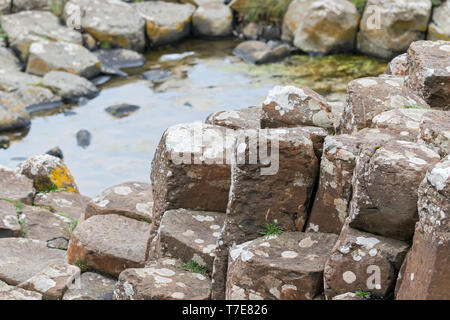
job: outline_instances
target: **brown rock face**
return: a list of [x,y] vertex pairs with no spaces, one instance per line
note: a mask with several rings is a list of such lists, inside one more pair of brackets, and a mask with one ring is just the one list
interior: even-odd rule
[[125,216],[133,219],[151,221],[152,217],[153,201],[152,188],[150,184],[135,182],[127,182],[109,188],[104,191],[96,198],[89,202],[85,214],[85,220],[94,215],[115,214]]
[[407,57],[408,57],[406,53],[399,55],[390,61],[385,71],[385,74],[401,77],[406,76],[407,72]]
[[109,277],[99,274],[90,272],[86,272],[82,274],[79,279],[76,279],[80,282],[78,284],[77,281],[75,286],[71,286],[66,292],[63,297],[63,300],[112,300],[113,292],[115,287],[116,281],[114,278]]
[[64,262],[55,262],[50,264],[40,272],[35,275],[26,281],[18,285],[18,288],[38,292],[43,295],[43,300],[61,300],[62,296],[70,286],[72,286],[75,279],[80,276],[80,270],[77,266],[70,265]]
[[179,209],[165,212],[163,216],[158,234],[159,240],[159,251],[160,256],[176,258],[187,264],[192,260],[205,267],[207,271],[212,272],[213,262],[218,239],[221,235],[225,217],[224,213],[197,211]]
[[184,270],[180,261],[173,259],[166,258],[158,261],[152,262],[144,268],[138,269],[128,269],[120,274],[114,295],[114,300],[209,300],[211,289],[211,282],[209,278],[201,274],[191,272]]
[[4,198],[12,200],[18,200],[26,204],[31,204],[33,195],[34,195],[33,181],[27,178],[26,176],[19,174],[8,168],[0,166],[0,198]]
[[396,289],[396,299],[403,300],[446,300],[450,299],[450,221],[449,217],[450,209],[450,159],[447,155],[442,161],[428,169],[427,174],[419,189],[419,195],[418,206],[420,219],[417,225],[412,247],[401,269]]
[[374,296],[385,298],[390,297],[394,288],[398,271],[409,248],[408,244],[404,242],[375,235],[355,230],[346,225],[343,229],[326,263],[324,271],[325,295],[328,300],[338,295],[359,290],[369,292]]
[[333,129],[333,121],[330,107],[324,97],[307,87],[281,86],[275,86],[269,93],[263,104],[263,113],[261,119],[261,124],[262,128],[292,127],[305,126],[315,126],[329,129]]
[[426,101],[431,107],[446,110],[450,109],[450,41],[418,41],[411,44],[408,51],[408,76],[405,80],[405,87],[414,91]]
[[134,267],[138,268],[144,266],[148,253],[147,249],[149,240],[151,227],[148,223],[113,214],[93,216],[79,224],[72,235],[67,253],[68,262],[72,264],[82,263],[89,269],[112,275],[117,276],[125,269]]
[[49,263],[57,261],[66,261],[66,256],[65,252],[61,250],[51,249],[47,247],[45,242],[35,240],[19,238],[6,238],[4,239],[0,239],[0,255],[1,259],[0,266],[0,281],[3,281],[11,285],[16,285],[27,280],[45,268]]
[[420,130],[419,141],[424,143],[431,148],[437,152],[442,156],[450,155],[450,114],[446,111],[442,111],[434,110],[426,113],[422,119],[420,126]]
[[63,191],[61,192],[39,193],[35,196],[34,205],[47,208],[53,212],[63,213],[72,219],[83,220],[84,213],[90,198],[79,194],[75,194],[70,192]]
[[226,296],[227,300],[258,299],[311,300],[321,293],[323,272],[325,262],[337,238],[336,234],[288,232],[273,238],[261,238],[235,246],[230,249],[230,254],[227,281]]
[[440,158],[438,154],[425,146],[405,141],[395,140],[381,146],[369,146],[361,151],[356,163],[353,181],[353,197],[350,204],[349,219],[351,227],[373,233],[400,240],[410,240],[413,236],[415,224],[418,220],[417,207],[417,190],[429,166],[438,162]]
[[20,237],[22,233],[21,230],[20,224],[19,224],[15,206],[11,203],[7,201],[0,200],[0,238]]
[[347,105],[344,111],[343,118],[341,124],[341,133],[353,133],[364,128],[371,126],[372,120],[376,115],[386,111],[398,108],[402,108],[410,106],[427,108],[428,104],[421,98],[412,92],[403,87],[404,78],[386,75],[378,77],[370,77],[357,79],[350,82],[347,88]]
[[260,120],[262,111],[262,107],[249,107],[243,109],[226,111],[222,111],[214,113],[208,116],[205,122],[207,124],[222,126],[237,130],[240,129],[260,129]]
[[153,223],[156,230],[161,216],[167,210],[181,208],[206,211],[225,212],[228,201],[228,196],[230,185],[230,157],[235,135],[233,130],[221,127],[197,123],[175,125],[166,130],[161,140],[152,163],[151,179],[153,187],[154,206],[153,211]]
[[320,165],[320,176],[318,188],[306,230],[312,232],[323,232],[340,234],[343,225],[348,214],[348,208],[352,195],[352,183],[353,173],[356,163],[356,159],[361,149],[366,145],[380,145],[392,140],[396,137],[386,130],[372,129],[364,129],[354,135],[347,135],[329,136],[325,139],[323,155]]

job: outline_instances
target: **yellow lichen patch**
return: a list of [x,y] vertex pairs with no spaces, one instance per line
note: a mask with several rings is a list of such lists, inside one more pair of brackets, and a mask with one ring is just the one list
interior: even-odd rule
[[66,165],[61,165],[63,166],[58,166],[53,169],[50,174],[50,181],[59,188],[64,189],[70,192],[75,193],[79,193],[79,191],[74,179]]

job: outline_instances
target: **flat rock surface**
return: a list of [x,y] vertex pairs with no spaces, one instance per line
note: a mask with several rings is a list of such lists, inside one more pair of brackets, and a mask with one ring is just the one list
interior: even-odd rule
[[77,219],[83,219],[85,210],[90,199],[91,198],[78,194],[76,194],[65,191],[60,192],[38,193],[35,197],[33,205],[47,208],[54,212],[62,213],[69,216],[72,220]]
[[30,291],[29,291],[11,286],[2,281],[0,281],[0,300],[42,300],[42,295],[36,292]]
[[62,98],[67,101],[74,101],[78,98],[82,97],[91,98],[95,97],[99,91],[95,85],[91,82],[84,78],[68,72],[60,71],[51,71],[44,76],[42,80],[43,85],[50,89],[55,93]]
[[236,110],[222,111],[214,113],[208,116],[205,123],[213,125],[217,125],[226,127],[237,130],[240,129],[260,129],[260,120],[262,112],[262,107],[249,107],[245,108]]
[[81,275],[79,282],[80,288],[75,287],[70,288],[66,291],[63,297],[63,300],[112,300],[113,292],[115,288],[116,280],[113,278],[109,277],[99,274],[91,272],[86,272]]
[[12,200],[18,200],[22,202],[27,204],[31,204],[34,193],[33,182],[25,176],[17,173],[13,170],[2,166],[0,166],[0,198],[4,198]]

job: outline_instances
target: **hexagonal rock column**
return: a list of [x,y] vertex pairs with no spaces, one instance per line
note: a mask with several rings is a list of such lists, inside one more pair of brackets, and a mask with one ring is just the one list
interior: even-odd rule
[[30,291],[29,291],[12,286],[10,286],[4,282],[0,281],[0,300],[42,300],[42,295],[36,292]]
[[150,2],[143,2],[132,4],[141,17],[145,19],[146,27],[146,33],[152,46],[158,46],[174,42],[181,40],[189,35],[191,30],[191,26],[192,16],[196,7],[190,4],[183,4],[171,3],[160,1],[154,1]]
[[292,127],[305,126],[313,126],[322,127],[326,129],[333,129],[333,121],[331,112],[331,108],[327,103],[326,99],[308,87],[280,86],[275,86],[269,93],[263,104],[263,114],[261,118],[261,124],[262,128]]
[[359,50],[365,54],[375,56],[386,59],[390,59],[399,54],[404,52],[413,41],[424,39],[432,8],[431,2],[427,0],[415,0],[387,2],[383,0],[369,0],[366,4],[365,9],[360,24],[360,30],[357,36],[357,45]]
[[352,195],[352,184],[353,172],[360,149],[365,145],[381,145],[397,137],[393,134],[385,130],[373,129],[364,129],[354,135],[348,135],[328,136],[325,140],[323,154],[320,165],[320,175],[318,188],[306,230],[312,232],[326,232],[340,234],[343,225],[348,214],[348,208]]
[[265,224],[278,224],[286,231],[302,230],[307,218],[307,213],[318,172],[318,161],[316,157],[310,135],[301,128],[290,128],[288,129],[261,129],[257,131],[238,131],[238,135],[232,158],[232,183],[223,234],[219,241],[214,263],[213,282],[213,299],[223,299],[225,284],[226,267],[228,262],[228,248],[234,244],[238,244],[258,238]]
[[12,285],[16,285],[29,279],[42,270],[51,262],[65,262],[66,258],[66,254],[63,250],[51,249],[47,247],[45,242],[35,240],[19,238],[6,238],[4,239],[0,239],[0,257],[2,257],[0,261],[0,280]]
[[229,6],[216,2],[206,2],[208,3],[201,4],[195,11],[192,18],[193,29],[193,33],[200,36],[211,37],[222,37],[231,35],[233,26],[233,13]]
[[0,198],[4,198],[12,200],[18,200],[23,203],[30,204],[32,203],[32,199],[34,194],[33,181],[29,179],[24,175],[18,174],[14,170],[1,166],[0,167]]
[[72,43],[49,41],[34,42],[30,47],[27,68],[27,72],[33,74],[42,76],[51,71],[63,71],[75,74],[87,78],[92,78],[100,73],[101,64],[99,59],[87,49],[80,45]]
[[209,300],[211,289],[211,283],[210,279],[201,274],[183,270],[182,263],[174,259],[166,258],[161,260],[149,263],[145,268],[137,269],[128,269],[121,273],[114,294],[114,300]]
[[0,238],[20,237],[22,233],[15,207],[13,203],[7,202],[9,201],[0,200]]
[[353,195],[349,211],[350,226],[354,228],[400,240],[410,240],[413,236],[415,224],[418,220],[417,207],[417,191],[428,167],[440,161],[440,156],[425,146],[405,141],[395,140],[381,146],[368,146],[362,150],[357,160],[353,180]]
[[359,290],[370,292],[374,297],[387,298],[392,297],[398,272],[410,246],[405,242],[375,235],[363,232],[353,229],[346,225],[343,229],[326,263],[324,271],[324,286],[326,299],[331,299],[338,295]]
[[152,219],[153,199],[151,184],[136,182],[127,182],[109,188],[105,190],[97,197],[92,200],[87,206],[85,214],[85,220],[94,215],[115,214],[138,220],[146,221],[151,223]]
[[208,125],[200,123],[190,123],[173,126],[166,130],[162,137],[154,157],[152,164],[151,179],[153,187],[154,205],[153,213],[155,229],[159,226],[160,217],[167,210],[181,208],[206,211],[225,212],[227,207],[231,172],[230,166],[232,149],[235,137],[234,131],[223,127]]
[[401,138],[408,141],[416,142],[419,135],[419,129],[421,121],[425,118],[429,118],[426,115],[430,112],[434,112],[427,109],[413,109],[399,108],[388,111],[379,114],[372,119],[371,127],[387,130],[397,135]]
[[[145,31],[144,33],[145,22],[130,4],[114,0],[69,0],[64,7],[64,19],[68,25],[76,24],[81,22],[81,27],[88,33],[94,37],[98,42],[107,44],[113,47],[117,47],[135,50],[136,51],[143,51],[145,47]],[[77,14],[81,14],[82,18],[81,21],[77,21]]]
[[67,166],[63,162],[62,160],[56,157],[45,154],[41,154],[30,158],[18,165],[15,171],[20,174],[24,175],[33,181],[34,187],[38,192],[43,191],[47,191],[52,188],[56,187],[74,193],[79,193],[76,183]]
[[420,126],[419,142],[423,143],[437,152],[442,156],[450,155],[450,114],[446,111],[442,111],[435,110],[425,113],[425,114],[421,121]]
[[161,256],[176,258],[187,264],[192,260],[204,267],[207,271],[212,272],[213,262],[218,239],[221,235],[225,217],[224,213],[198,211],[179,209],[177,210],[170,210],[164,213],[158,233],[158,244],[160,258]]
[[62,300],[112,300],[113,292],[115,288],[116,280],[113,278],[105,276],[100,274],[89,272],[85,272],[77,279],[78,283],[76,282],[77,285],[71,286],[65,293]]
[[408,50],[408,76],[405,80],[405,86],[414,91],[426,101],[432,107],[447,110],[450,108],[450,41],[418,41],[411,44]]
[[232,247],[230,253],[227,281],[226,298],[230,300],[255,299],[311,300],[322,292],[322,279],[325,262],[338,236],[332,234],[314,233],[286,232],[277,237],[269,238],[264,237]]
[[64,262],[55,262],[50,264],[40,272],[35,275],[26,281],[18,285],[18,288],[37,292],[42,294],[43,300],[60,300],[66,291],[73,283],[76,278],[80,276],[80,269],[76,266],[70,265]]
[[150,224],[114,214],[92,216],[78,225],[72,235],[67,253],[69,263],[83,264],[89,269],[112,275],[117,276],[125,269],[134,267],[138,268],[144,266],[148,253],[148,245],[150,234]]
[[10,47],[19,52],[21,57],[22,61],[27,61],[29,50],[31,43],[43,41],[45,36],[57,41],[61,41],[74,43],[82,45],[83,41],[80,33],[70,28],[61,25],[58,18],[49,12],[33,10],[31,11],[23,11],[15,14],[7,15],[3,15],[1,21],[2,27],[8,35],[8,40]]
[[237,130],[240,129],[260,129],[260,120],[262,111],[261,107],[254,106],[246,108],[235,110],[221,111],[214,113],[210,114],[205,121],[206,124],[216,125],[223,126],[228,128]]
[[434,8],[433,7],[433,11],[432,20],[428,27],[427,40],[443,40],[450,41],[450,25],[448,22],[448,18],[450,15],[450,2],[446,1],[439,6]]
[[288,8],[283,24],[283,39],[288,40],[292,39],[295,46],[304,52],[319,53],[327,53],[341,51],[349,51],[353,50],[355,43],[355,37],[359,22],[360,16],[356,8],[350,1],[344,0],[326,0],[318,2],[310,0],[308,1],[293,1]]
[[82,220],[84,219],[85,210],[90,200],[90,198],[82,195],[64,191],[59,192],[39,193],[35,196],[34,203],[35,206],[46,208],[53,212],[58,213],[62,213],[70,218],[70,219],[75,220],[75,219]]
[[396,289],[396,299],[403,300],[417,299],[422,300],[446,300],[450,299],[450,225],[450,159],[447,155],[442,161],[428,169],[426,176],[419,188],[419,195],[418,206],[420,219],[415,232],[412,247],[401,269]]
[[371,127],[372,119],[377,115],[383,112],[397,108],[412,107],[418,107],[429,108],[428,104],[421,98],[410,90],[403,88],[404,78],[385,75],[377,77],[370,77],[357,79],[350,82],[347,87],[347,106],[345,107],[340,129],[342,133],[354,133],[366,127]]
[[401,77],[406,76],[407,72],[407,53],[406,53],[399,55],[390,61],[387,67],[386,66],[385,74]]

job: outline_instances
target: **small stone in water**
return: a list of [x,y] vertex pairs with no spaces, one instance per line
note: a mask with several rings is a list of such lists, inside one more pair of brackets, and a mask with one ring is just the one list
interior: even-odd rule
[[155,82],[163,80],[168,78],[171,76],[171,72],[163,70],[151,70],[146,72],[145,72],[142,74],[143,78],[149,81]]
[[56,157],[61,159],[62,161],[64,158],[64,156],[62,151],[59,147],[55,147],[46,152],[46,154],[48,154]]
[[6,137],[0,137],[0,149],[7,149],[10,145],[10,140]]
[[80,147],[85,148],[89,146],[91,141],[91,134],[89,131],[85,130],[81,130],[76,133],[77,143]]
[[140,109],[140,107],[135,105],[123,104],[119,104],[117,105],[111,106],[106,108],[105,111],[112,115],[113,116],[119,118],[128,116],[132,113]]

